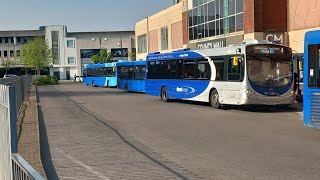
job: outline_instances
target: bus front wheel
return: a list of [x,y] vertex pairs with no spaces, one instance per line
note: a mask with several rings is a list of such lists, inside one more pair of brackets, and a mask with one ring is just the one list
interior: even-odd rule
[[210,94],[210,103],[213,108],[217,109],[221,108],[221,105],[219,101],[219,95],[217,90],[215,88]]
[[164,86],[161,90],[161,100],[165,102],[168,102],[169,100],[169,98],[167,96],[167,91],[165,87]]
[[125,92],[128,93],[129,92],[128,88],[128,84],[125,84]]

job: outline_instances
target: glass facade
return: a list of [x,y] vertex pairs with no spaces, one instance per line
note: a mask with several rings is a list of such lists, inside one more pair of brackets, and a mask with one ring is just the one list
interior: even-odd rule
[[51,32],[52,44],[52,52],[53,60],[53,64],[59,64],[59,55],[60,57],[59,50],[59,32],[57,31],[53,31]]
[[195,40],[215,36],[231,33],[239,31],[243,31],[243,23],[244,19],[243,12],[243,0],[193,0],[193,8],[189,12],[189,21],[188,25],[189,29],[189,40]]

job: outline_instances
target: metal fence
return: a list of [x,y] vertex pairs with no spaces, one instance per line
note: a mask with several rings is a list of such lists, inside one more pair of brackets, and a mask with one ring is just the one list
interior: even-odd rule
[[44,179],[18,154],[17,155],[18,149],[16,119],[19,112],[21,106],[32,84],[33,76],[24,76],[20,77],[15,77],[4,79],[0,79],[0,179],[11,180],[9,179],[18,180],[40,180]]
[[9,87],[4,85],[0,85],[0,179],[5,179],[3,180],[12,179],[11,168],[10,170],[11,164],[11,151],[10,122],[10,118],[9,114],[10,110],[9,103]]

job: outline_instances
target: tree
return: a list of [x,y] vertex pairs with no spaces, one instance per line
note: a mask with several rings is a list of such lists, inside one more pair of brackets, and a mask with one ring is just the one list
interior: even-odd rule
[[113,55],[111,55],[113,54],[109,52],[109,54],[105,49],[101,49],[99,53],[95,55],[94,54],[91,58],[92,60],[95,64],[102,63],[108,63],[112,62]]
[[22,62],[24,66],[35,69],[38,75],[40,75],[40,70],[44,69],[49,66],[52,62],[52,54],[48,44],[44,39],[40,37],[37,37],[31,41],[23,46],[21,50],[21,62]]
[[132,61],[136,61],[136,53],[132,52],[134,53],[129,53],[129,59]]
[[2,61],[2,65],[5,69],[5,73],[7,76],[8,72],[8,68],[9,70],[13,65],[14,67],[14,62],[12,61],[8,58],[5,58],[7,59]]

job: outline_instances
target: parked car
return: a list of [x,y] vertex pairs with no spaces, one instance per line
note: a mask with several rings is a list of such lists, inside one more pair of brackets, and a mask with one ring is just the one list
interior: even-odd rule
[[5,74],[3,78],[7,78],[16,77],[18,76],[14,74],[7,74],[6,76]]

